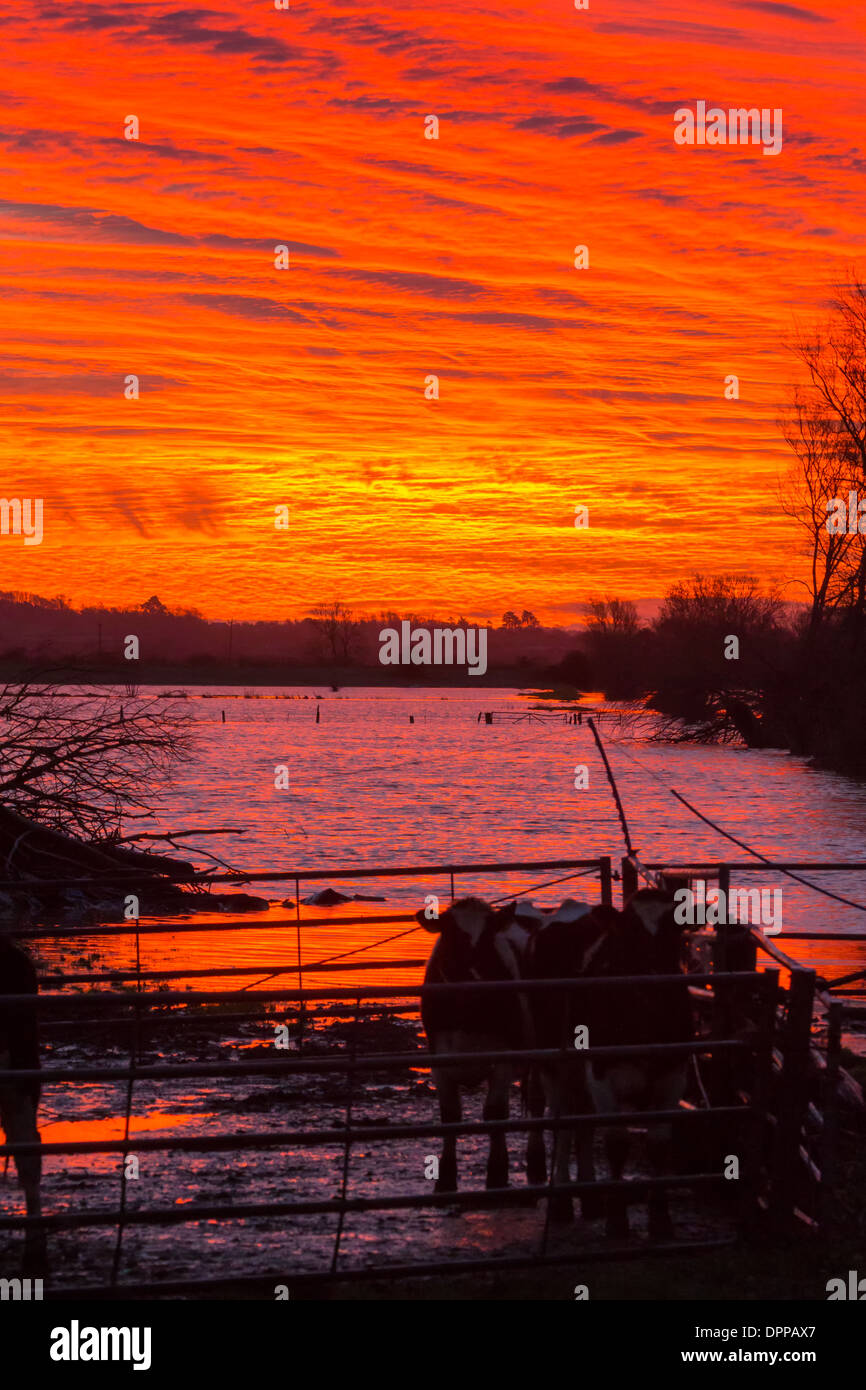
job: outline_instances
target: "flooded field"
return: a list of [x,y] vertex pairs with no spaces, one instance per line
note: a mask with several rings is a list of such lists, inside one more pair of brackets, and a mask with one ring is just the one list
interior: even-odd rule
[[[344,1074],[136,1082],[130,1131],[141,1177],[126,1184],[127,1210],[290,1201],[327,1201],[342,1196],[345,1149],[338,1132],[345,1119],[348,1090]],[[313,1214],[211,1219],[171,1225],[125,1227],[119,1282],[272,1277],[291,1291],[293,1278],[332,1268],[339,1216]],[[430,1261],[593,1251],[608,1249],[603,1219],[549,1226],[544,1201],[472,1211],[450,1204],[435,1208],[348,1213],[338,1240],[339,1270]],[[418,1052],[418,1068],[364,1072],[352,1089],[352,1126],[373,1129],[429,1123],[438,1117],[419,1026],[409,1015],[327,1023],[307,1036],[304,1052],[315,1057],[354,1048],[360,1053]],[[430,1155],[439,1153],[439,1140],[395,1137],[356,1141],[351,1150],[345,1192],[351,1198],[429,1195],[435,1186],[427,1176]],[[45,1159],[45,1182],[53,1213],[117,1209],[121,1188],[118,1159],[113,1155],[87,1155]],[[43,1141],[122,1138],[125,1086],[105,1084],[87,1087],[87,1119],[67,1089],[43,1107]],[[195,1044],[176,1037],[169,1047],[143,1049],[140,1061],[209,1062],[273,1057],[272,1023],[245,1025],[229,1036],[211,1027]],[[110,1283],[116,1248],[115,1226],[61,1232],[51,1238],[60,1283],[78,1288]],[[285,1131],[334,1131],[333,1142],[209,1153],[141,1151],[134,1139],[279,1133]],[[734,1232],[734,1212],[684,1189],[673,1195],[671,1209],[678,1239],[715,1239]],[[465,1136],[459,1142],[460,1189],[484,1189],[487,1146],[484,1136]],[[122,1049],[55,1049],[54,1062],[124,1062]],[[513,1134],[509,1140],[511,1182],[517,1190],[525,1184],[525,1138]],[[646,1206],[632,1207],[630,1246],[646,1241]],[[648,1174],[644,1143],[635,1135],[630,1174]],[[467,1094],[464,1117],[480,1120],[481,1096]],[[603,1146],[596,1140],[596,1168],[604,1172]],[[513,1119],[521,1115],[517,1086],[510,1106]]]
[[[600,761],[586,726],[478,721],[479,712],[525,713],[530,702],[511,691],[321,691],[215,691],[190,691],[187,705],[197,738],[194,760],[183,768],[161,811],[161,828],[236,826],[245,833],[212,835],[198,843],[244,872],[342,871],[328,885],[366,898],[331,908],[303,902],[324,884],[301,882],[298,908],[293,881],[247,885],[270,901],[266,911],[232,917],[244,930],[225,930],[225,913],[164,922],[165,932],[140,936],[138,968],[164,977],[144,980],[145,988],[245,989],[252,1000],[264,989],[398,985],[410,989],[420,984],[432,940],[410,917],[430,893],[449,898],[449,874],[423,871],[412,878],[351,879],[355,868],[585,857],[623,854],[621,832]],[[126,1183],[126,1209],[331,1200],[343,1191],[346,1077],[335,1073],[135,1081],[129,1131],[140,1174]],[[780,753],[652,744],[608,729],[605,737],[635,842],[644,861],[693,862],[749,858],[692,815],[668,793],[673,786],[724,828],[769,857],[866,861],[866,788]],[[292,1275],[331,1268],[338,1217],[315,1214],[125,1227],[118,1265],[120,1282],[269,1276],[291,1288]],[[471,1212],[449,1208],[349,1213],[339,1239],[339,1267],[498,1255],[595,1248],[604,1241],[602,1221],[547,1231],[541,1205]],[[409,1009],[354,1024],[333,1018],[305,1034],[305,1050],[418,1051],[418,1066],[363,1075],[352,1090],[353,1124],[386,1127],[438,1119],[418,1017]],[[271,1005],[259,1018],[235,1024],[212,1015],[204,1028],[142,1033],[138,1062],[229,1062],[284,1055],[274,1051],[274,1029],[285,1015]],[[123,1139],[127,1083],[46,1086],[40,1113],[43,1141]],[[350,1197],[429,1193],[424,1163],[439,1141],[384,1138],[353,1146],[345,1179]],[[45,1156],[44,1207],[51,1214],[116,1209],[122,1193],[117,1155]],[[114,988],[134,988],[135,935],[102,936],[90,925],[63,940],[38,943],[42,973],[104,974]],[[115,1261],[116,1230],[111,1226],[52,1234],[52,1277],[64,1287],[107,1284]],[[864,914],[791,881],[741,873],[736,883],[783,885],[784,930],[863,931]],[[458,875],[454,892],[526,896],[550,906],[568,895],[598,902],[598,875],[540,887],[565,872]],[[72,1018],[43,1032],[45,1066],[127,1064],[129,1029],[110,1035],[79,1029]],[[135,1140],[333,1129],[333,1142],[210,1152],[136,1150]],[[853,969],[864,960],[862,942],[784,942],[784,949],[830,976]],[[671,1205],[678,1233],[697,1239],[731,1229],[731,1215],[685,1191]],[[460,1140],[461,1186],[483,1187],[487,1141],[474,1135]],[[866,901],[864,874],[842,871],[812,877],[841,896]],[[0,1213],[20,1210],[20,1193],[10,1176],[0,1190]],[[510,1138],[513,1182],[524,1183],[520,1137]],[[630,1174],[646,1173],[646,1155],[637,1139]],[[637,1206],[632,1240],[645,1239],[645,1209]],[[274,788],[276,767],[288,768],[289,789]],[[478,1094],[469,1097],[466,1118],[481,1118]],[[575,787],[577,767],[588,768],[589,786]],[[242,977],[202,974],[229,968],[244,970]],[[142,927],[158,925],[142,903]],[[337,971],[316,969],[336,957]]]

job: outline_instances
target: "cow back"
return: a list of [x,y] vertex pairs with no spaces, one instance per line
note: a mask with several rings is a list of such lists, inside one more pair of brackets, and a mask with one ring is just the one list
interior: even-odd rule
[[575,922],[547,924],[536,933],[530,950],[528,972],[534,979],[589,979],[631,977],[632,982],[593,988],[592,983],[575,990],[542,991],[532,1000],[539,1047],[572,1046],[576,1027],[586,1027],[589,1046],[640,1045],[645,1043],[686,1041],[692,1037],[693,1025],[686,977],[681,983],[656,984],[652,975],[677,973],[679,968],[671,942],[667,937],[653,938],[634,915],[602,904]]
[[[528,953],[526,974],[534,980],[584,979],[590,973],[600,950],[604,949],[616,910],[600,905],[575,921],[552,921],[543,925],[534,935]],[[573,990],[557,989],[533,991],[532,1006],[537,1044],[543,1048],[572,1047],[576,1026],[588,1026],[593,1036],[595,1016],[601,1006],[590,986]]]
[[[487,926],[471,947],[456,933],[447,929],[438,937],[425,972],[425,985],[456,984],[516,980],[522,977],[522,957],[529,938],[528,931],[501,913],[491,912]],[[457,1032],[496,1039],[500,1046],[517,1049],[528,1045],[526,1003],[519,998],[517,991],[477,992],[460,990],[453,993],[422,994],[421,1017],[432,1050],[436,1049],[436,1035]]]

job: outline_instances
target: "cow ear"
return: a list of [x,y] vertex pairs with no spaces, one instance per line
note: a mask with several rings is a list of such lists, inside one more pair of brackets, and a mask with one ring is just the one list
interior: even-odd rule
[[421,909],[414,914],[415,918],[419,925],[429,932],[438,934],[442,929],[443,923],[448,914],[447,912],[437,917],[432,917],[425,916],[427,909]]

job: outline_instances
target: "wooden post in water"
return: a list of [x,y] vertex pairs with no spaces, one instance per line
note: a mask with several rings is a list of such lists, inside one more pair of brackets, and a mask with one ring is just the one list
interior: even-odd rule
[[623,908],[631,896],[638,888],[638,877],[637,870],[632,860],[624,856],[621,861],[622,893],[622,902]]
[[224,725],[226,721],[226,719],[225,710],[222,710],[221,715],[221,721]]
[[601,880],[601,899],[603,905],[612,906],[612,862],[610,856],[602,856],[599,860],[599,864]]
[[317,702],[316,707],[316,718],[315,722],[318,724],[320,721],[320,706]]

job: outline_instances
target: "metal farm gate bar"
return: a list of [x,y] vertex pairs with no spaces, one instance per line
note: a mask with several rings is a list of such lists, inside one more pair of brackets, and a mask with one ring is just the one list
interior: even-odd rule
[[[301,962],[301,931],[306,925],[412,923],[410,914],[300,919],[299,884],[311,880],[448,876],[453,900],[456,876],[558,869],[571,871],[523,892],[591,874],[599,879],[602,902],[612,901],[611,858],[334,870],[277,874],[201,875],[202,882],[294,881],[298,906],[295,920],[206,924],[138,923],[94,928],[20,931],[21,938],[69,939],[130,934],[136,938],[136,969],[49,977],[52,986],[136,980],[137,991],[44,992],[28,1004],[48,1014],[70,1010],[74,1018],[56,1026],[76,1034],[110,1026],[124,1029],[130,1045],[127,1065],[45,1067],[39,1073],[0,1072],[19,1080],[38,1075],[44,1086],[113,1081],[127,1084],[127,1130],[122,1141],[43,1142],[42,1155],[166,1152],[248,1151],[343,1146],[342,1176],[338,1198],[236,1204],[206,1203],[129,1210],[122,1161],[117,1208],[33,1217],[0,1216],[0,1232],[41,1225],[48,1232],[90,1227],[114,1227],[118,1234],[111,1281],[104,1286],[46,1289],[46,1297],[192,1296],[225,1290],[272,1291],[285,1275],[131,1283],[120,1280],[121,1238],[126,1227],[316,1215],[336,1218],[331,1258],[323,1269],[291,1276],[292,1287],[343,1280],[486,1272],[714,1248],[728,1239],[557,1253],[548,1250],[550,1196],[625,1189],[631,1200],[645,1200],[652,1186],[698,1190],[731,1187],[723,1172],[725,1155],[739,1156],[738,1205],[742,1222],[766,1219],[782,1229],[799,1217],[819,1225],[835,1157],[834,1085],[838,1064],[843,1004],[826,989],[818,992],[829,1013],[823,1103],[817,1107],[806,1088],[816,977],[756,932],[700,933],[712,949],[712,968],[693,967],[686,980],[701,1023],[693,1043],[581,1049],[565,1038],[559,1050],[498,1051],[482,1055],[488,1060],[581,1062],[596,1057],[692,1054],[702,1076],[703,1103],[669,1111],[419,1124],[353,1125],[352,1106],[365,1073],[429,1069],[425,1051],[359,1054],[354,1046],[335,1056],[304,1055],[304,1031],[311,1019],[350,1007],[354,1019],[389,1006],[404,1014],[417,1008],[423,990],[468,992],[603,989],[629,983],[650,989],[684,979],[680,976],[376,987],[288,988],[200,990],[144,989],[144,983],[195,976],[302,975],[423,965],[423,960]],[[352,1146],[380,1140],[590,1127],[635,1126],[663,1122],[701,1136],[696,1150],[709,1158],[698,1172],[673,1171],[666,1176],[560,1184],[499,1190],[357,1196],[351,1190]],[[156,1138],[128,1134],[135,1081],[285,1075],[334,1072],[347,1079],[340,1127]],[[342,1234],[353,1213],[456,1206],[475,1209],[526,1202],[538,1198],[547,1210],[535,1254],[351,1267],[340,1264]],[[142,1064],[139,1056],[142,1034],[151,1028],[208,1021],[189,1006],[238,1004],[239,1012],[218,1014],[218,1022],[271,1018],[249,1012],[250,1000],[296,1005],[298,1051],[289,1057],[239,1062]],[[297,959],[216,969],[141,971],[140,938],[148,934],[264,929],[294,929]],[[622,862],[623,893],[634,887],[638,876],[671,882],[699,875],[725,881],[732,866],[677,870],[668,865],[640,865],[633,855]],[[483,1058],[437,1055],[437,1065]],[[0,1156],[37,1147],[0,1145]],[[767,968],[757,969],[758,950],[770,957]],[[28,1005],[16,994],[0,1002]]]

